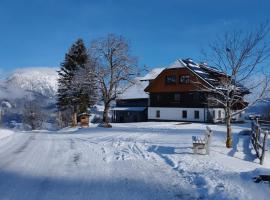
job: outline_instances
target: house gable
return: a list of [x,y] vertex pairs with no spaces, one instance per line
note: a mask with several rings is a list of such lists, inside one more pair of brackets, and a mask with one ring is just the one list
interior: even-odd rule
[[[206,84],[204,81],[189,69],[187,67],[184,67],[180,68],[169,68],[162,71],[157,78],[152,81],[145,89],[145,92],[153,93],[160,92],[180,92],[195,91],[199,89],[198,86],[200,84],[194,84],[194,82],[198,82],[201,84]],[[171,76],[175,77],[175,83],[171,84],[166,83],[166,77],[168,77]],[[180,81],[180,77],[183,76],[188,76],[190,80],[189,83],[181,83]]]

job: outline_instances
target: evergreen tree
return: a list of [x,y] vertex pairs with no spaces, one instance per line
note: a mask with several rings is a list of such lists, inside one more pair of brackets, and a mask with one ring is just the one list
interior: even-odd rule
[[[96,99],[95,92],[95,82],[91,73],[94,68],[94,63],[90,61],[89,56],[86,49],[82,39],[78,39],[76,43],[72,45],[68,52],[65,56],[64,62],[61,64],[61,68],[58,72],[59,76],[58,85],[59,83],[58,94],[58,107],[60,111],[64,111],[69,110],[72,112],[72,125],[75,126],[77,125],[77,114],[80,112],[87,112],[87,108],[95,103]],[[66,111],[62,113],[67,113]]]

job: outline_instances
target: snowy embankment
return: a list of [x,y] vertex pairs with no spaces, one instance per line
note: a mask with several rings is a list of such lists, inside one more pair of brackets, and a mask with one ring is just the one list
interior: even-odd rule
[[194,155],[191,148],[192,146],[191,135],[203,135],[206,124],[189,124],[154,122],[146,123],[114,124],[112,129],[93,127],[86,129],[67,129],[57,132],[49,132],[12,134],[8,143],[0,139],[0,197],[6,199],[89,199],[180,199],[268,199],[270,192],[269,184],[254,183],[251,178],[258,174],[260,168],[270,169],[269,153],[266,154],[265,166],[260,166],[251,148],[248,136],[237,134],[249,125],[234,125],[234,147],[230,149],[225,149],[225,125],[209,125],[214,132],[210,155]]
[[4,129],[0,129],[0,140],[10,136],[14,134],[14,132],[10,130]]

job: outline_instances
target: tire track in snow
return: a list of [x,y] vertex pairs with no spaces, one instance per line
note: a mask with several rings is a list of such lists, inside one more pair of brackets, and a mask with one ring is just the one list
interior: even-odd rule
[[[153,163],[148,159],[145,142],[142,144],[131,138],[126,139],[121,137],[114,139],[114,143],[107,141],[113,141],[112,137],[106,139],[107,142],[102,141],[95,144],[90,140],[87,141],[78,139],[76,135],[60,136],[55,135],[37,134],[36,139],[27,145],[23,142],[17,142],[22,146],[27,146],[17,155],[18,160],[15,161],[14,165],[21,174],[30,174],[39,178],[34,185],[30,185],[22,186],[23,182],[15,186],[14,190],[19,190],[20,187],[24,187],[25,191],[20,199],[38,199],[42,200],[49,199],[54,195],[59,199],[63,199],[61,193],[63,185],[56,181],[56,177],[78,180],[75,187],[66,192],[69,197],[76,199],[86,199],[90,197],[83,194],[91,194],[91,192],[96,192],[89,188],[89,177],[108,177],[114,180],[121,178],[119,184],[124,177],[124,188],[117,189],[125,194],[131,190],[138,189],[148,197],[154,194],[153,199],[162,199],[162,197],[171,197],[166,199],[179,199],[176,195],[180,195],[178,191],[176,193],[172,182],[177,180],[171,172],[166,171],[162,171],[162,167],[157,165],[153,168]],[[115,161],[114,151],[119,151],[125,158],[119,162],[114,162],[104,163],[103,158],[107,158],[111,155]],[[106,196],[106,199],[111,199],[110,193],[108,193],[108,184],[105,182],[100,185],[102,197]],[[147,194],[145,186],[151,188],[151,184],[155,184],[154,192]],[[138,186],[134,181],[138,178],[133,176],[135,172],[141,182]],[[17,181],[16,180],[6,181],[12,189],[11,184]],[[119,199],[123,199],[122,193],[118,194]],[[14,198],[8,198],[13,199],[19,197],[14,194]],[[13,195],[6,195],[7,198]],[[134,169],[134,173],[129,171]],[[94,175],[98,172],[98,176]]]
[[4,138],[4,140],[0,140],[0,149],[1,147],[0,155],[0,159],[3,157],[1,156],[5,157],[10,154],[11,154],[11,152],[15,151],[15,149],[22,145],[22,144],[28,140],[31,135],[32,134],[27,134],[22,133],[18,134],[14,134],[7,138]]
[[26,149],[30,144],[34,139],[35,141],[35,134],[32,134],[22,145],[13,152],[14,154],[18,154],[21,153],[26,150]]
[[128,160],[142,159],[146,159],[147,157],[139,147],[137,142],[133,140],[127,139],[126,140],[120,139],[115,139],[110,142],[109,143],[105,142],[102,143],[102,148],[100,148],[103,155],[104,155],[103,160],[109,162],[115,160],[121,161]]
[[81,159],[82,155],[82,153],[74,153],[73,158],[73,163],[74,161],[75,165],[79,165],[79,163]]
[[168,155],[164,155],[164,154],[158,151],[159,146],[154,146],[149,147],[147,151],[151,153],[150,159],[151,158],[152,159],[155,166],[160,167],[162,162],[163,164],[163,170],[165,171],[170,170],[177,173],[179,179],[183,180],[186,184],[190,185],[190,189],[191,187],[194,192],[192,194],[185,192],[180,193],[175,195],[177,198],[182,199],[196,199],[201,200],[208,199],[205,197],[205,193],[207,193],[206,189],[206,183],[202,177],[199,173],[193,173],[189,174],[184,170],[179,170],[180,166],[181,166],[181,162],[177,162],[173,159],[171,159]]
[[[156,164],[163,162],[164,167],[173,171],[177,172],[180,178],[190,185],[191,188],[193,188],[195,196],[191,196],[187,193],[176,195],[181,199],[187,198],[204,200],[209,199],[229,199],[226,196],[226,188],[231,188],[230,183],[225,180],[229,178],[224,175],[224,180],[220,180],[221,175],[224,171],[218,167],[214,162],[210,164],[213,168],[209,168],[209,162],[211,162],[207,159],[202,160],[196,156],[196,157],[185,156],[186,158],[181,157],[179,160],[179,158],[173,159],[168,155],[164,155],[156,150],[150,149],[153,155],[152,157],[158,157]],[[233,189],[233,193],[237,193],[243,189],[237,185]],[[193,171],[194,165],[197,170]],[[196,167],[201,165],[201,168]]]
[[11,142],[10,146],[9,143],[8,143],[1,147],[0,164],[0,169],[6,168],[8,166],[15,162],[19,156],[19,154],[26,150],[26,149],[35,138],[35,135],[31,134],[26,134],[24,135],[14,135],[14,140],[9,142]]

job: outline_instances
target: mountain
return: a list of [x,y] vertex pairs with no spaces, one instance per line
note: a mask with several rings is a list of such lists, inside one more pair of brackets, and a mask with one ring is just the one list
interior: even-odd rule
[[[0,111],[2,108],[2,115],[3,115],[1,120],[6,126],[11,127],[14,123],[17,124],[22,122],[22,118],[26,105],[33,104],[33,103],[39,106],[40,111],[46,115],[46,122],[56,122],[56,103],[57,85],[58,74],[56,68],[44,67],[32,67],[30,68],[26,68],[18,69],[5,79],[0,81]],[[10,105],[8,107],[2,105]]]
[[6,87],[10,89],[20,89],[20,91],[30,92],[43,96],[51,98],[54,98],[57,92],[57,84],[58,74],[56,68],[42,67],[30,67],[32,68],[28,68],[18,69],[15,71],[7,78],[6,83]]
[[254,114],[259,115],[263,117],[269,117],[270,115],[270,99],[268,98],[266,98],[266,99],[259,101],[254,105],[249,107],[246,111],[246,115],[249,116],[247,115]]

